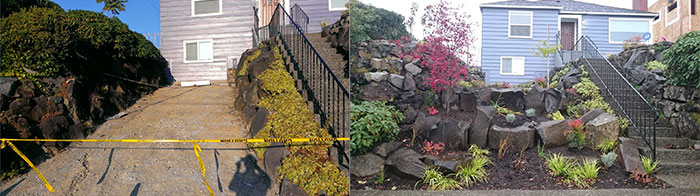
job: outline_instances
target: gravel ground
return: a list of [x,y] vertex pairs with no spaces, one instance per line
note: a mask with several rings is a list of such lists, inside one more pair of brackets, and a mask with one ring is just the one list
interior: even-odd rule
[[[191,143],[74,143],[62,152],[40,164],[38,168],[54,188],[57,195],[207,195],[208,191],[202,180],[201,173]],[[247,129],[238,112],[232,109],[235,96],[234,89],[227,86],[207,86],[203,87],[169,87],[161,89],[139,101],[128,109],[128,115],[108,121],[87,138],[96,139],[203,139],[248,138]],[[199,143],[202,149],[201,156],[207,170],[206,179],[216,195],[268,195],[275,192],[269,177],[260,169],[260,165],[244,143]],[[49,193],[35,172],[31,172],[2,183],[2,191],[0,195],[45,195]]]

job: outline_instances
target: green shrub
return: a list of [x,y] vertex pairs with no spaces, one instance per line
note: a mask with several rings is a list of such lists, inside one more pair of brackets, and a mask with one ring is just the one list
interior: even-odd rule
[[350,0],[350,16],[352,17],[352,21],[350,25],[350,30],[353,34],[350,38],[350,42],[353,46],[358,43],[372,39],[387,39],[394,40],[409,33],[408,32],[404,24],[404,17],[397,13],[381,8],[376,7],[362,3],[356,0]]
[[604,153],[612,152],[617,146],[617,141],[615,140],[606,140],[601,143],[595,146],[595,150],[596,149]]
[[[142,35],[129,30],[128,26],[115,17],[110,18],[100,13],[82,10],[74,10],[66,12],[60,9],[34,7],[22,11],[13,13],[2,19],[2,34],[0,42],[0,50],[2,50],[2,64],[0,68],[0,75],[11,76],[44,76],[49,77],[70,75],[70,73],[78,73],[87,79],[103,80],[104,76],[100,73],[109,72],[132,72],[129,70],[138,70],[131,78],[140,78],[148,76],[156,76],[165,79],[167,64],[157,48]],[[162,85],[167,84],[167,80],[160,80]]]
[[667,68],[667,66],[661,62],[659,61],[653,60],[655,61],[647,62],[645,65],[647,70],[651,70],[658,69],[666,70]]
[[461,188],[461,187],[457,181],[453,179],[448,178],[445,176],[439,171],[438,171],[437,167],[432,167],[427,169],[426,169],[422,180],[418,181],[416,184],[421,182],[429,185],[429,190],[449,190],[457,188]]
[[404,115],[392,106],[387,106],[385,102],[375,101],[370,102],[364,101],[358,105],[351,103],[351,151],[354,153],[364,153],[376,142],[389,140],[396,136],[400,130],[397,123],[404,119]]
[[459,166],[459,170],[453,175],[458,178],[461,182],[467,186],[474,183],[487,181],[488,174],[485,168],[487,164],[491,163],[490,159],[483,155],[488,154],[488,151],[480,149],[475,145],[472,145],[469,150],[473,155],[472,161],[465,166]]
[[641,159],[644,169],[647,174],[650,174],[655,171],[658,164],[658,161],[652,162],[651,158],[643,156],[642,155]]
[[547,158],[546,163],[547,161],[547,166],[554,176],[566,176],[568,173],[573,164],[571,163],[569,159],[558,154],[553,154]]
[[612,152],[607,152],[609,153],[603,154],[601,156],[601,161],[605,166],[606,167],[611,167],[614,163],[615,162],[618,155],[616,153]]
[[665,72],[669,79],[668,82],[673,85],[684,86],[693,86],[700,89],[700,31],[694,31],[681,36],[676,43],[662,53],[663,59],[663,63],[667,65],[668,67],[667,71]]
[[43,8],[56,8],[61,9],[61,7],[57,4],[49,0],[2,0],[0,3],[1,6],[0,13],[2,15],[3,19],[13,13],[21,11],[22,8],[36,7]]
[[532,108],[530,108],[525,111],[526,115],[526,116],[531,118],[535,117],[536,113],[536,110]]

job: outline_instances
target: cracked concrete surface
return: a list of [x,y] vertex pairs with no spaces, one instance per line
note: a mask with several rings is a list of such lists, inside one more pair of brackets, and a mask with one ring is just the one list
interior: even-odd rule
[[[202,180],[201,172],[193,150],[193,143],[73,143],[64,151],[40,164],[38,168],[55,189],[57,195],[207,195],[208,191]],[[123,117],[107,121],[87,138],[93,139],[202,139],[249,138],[245,125],[238,112],[232,109],[235,96],[234,89],[228,86],[206,86],[202,87],[169,87],[160,89],[140,100],[128,109],[129,113]],[[255,195],[274,194],[276,189],[268,176],[260,169],[260,165],[244,143],[199,143],[202,149],[201,155],[207,171],[206,178],[215,195]],[[50,194],[35,172],[31,172],[2,183],[2,191],[0,195],[45,195]]]

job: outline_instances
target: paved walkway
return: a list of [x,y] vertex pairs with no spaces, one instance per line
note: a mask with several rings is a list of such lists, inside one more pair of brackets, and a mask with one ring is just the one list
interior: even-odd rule
[[[43,173],[56,191],[56,195],[208,195],[191,143],[74,143],[63,152],[39,165],[38,169]],[[235,97],[233,88],[226,86],[206,86],[204,87],[169,87],[157,90],[154,94],[147,96],[128,109],[129,115],[106,122],[94,133],[88,137],[92,139],[199,139],[244,138],[249,137],[240,117],[232,108]],[[264,195],[273,192],[270,180],[262,171],[244,143],[200,143],[202,150],[201,155],[207,170],[206,179],[216,195]],[[1,195],[48,195],[49,193],[34,172],[31,172],[3,183]]]

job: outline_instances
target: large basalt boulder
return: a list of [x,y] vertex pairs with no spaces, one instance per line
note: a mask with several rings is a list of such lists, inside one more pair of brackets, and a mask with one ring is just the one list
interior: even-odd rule
[[610,141],[615,140],[618,138],[620,130],[619,125],[619,120],[614,115],[607,113],[603,113],[594,119],[586,123],[584,128],[587,142],[586,143],[588,147],[593,147],[606,141]]
[[411,127],[413,129],[417,131],[419,135],[420,135],[425,138],[429,137],[432,130],[437,129],[437,125],[440,120],[437,117],[433,116],[428,116],[424,113],[420,112],[417,116],[415,121]]
[[400,147],[402,143],[393,141],[391,142],[382,143],[375,148],[373,152],[381,157],[386,157],[392,153]]
[[351,164],[350,170],[351,174],[360,177],[364,177],[371,176],[375,175],[379,173],[384,163],[384,159],[372,153],[368,153],[364,155],[356,156],[351,157],[350,166]]
[[534,137],[535,129],[533,128],[531,123],[526,123],[522,125],[514,128],[507,128],[501,127],[497,125],[493,125],[489,130],[488,137],[488,147],[494,150],[497,150],[501,141],[502,141],[508,137],[507,144],[514,149],[519,149],[526,145],[528,149],[529,147],[534,147]]
[[405,117],[403,122],[402,123],[406,124],[410,124],[414,123],[417,117],[418,113],[413,107],[409,107],[405,110],[404,115]]
[[446,170],[450,173],[455,173],[459,171],[460,167],[462,167],[466,166],[471,163],[472,158],[470,157],[454,156],[445,157],[431,156],[427,156],[424,161],[426,165],[432,166],[436,166],[442,170]]
[[545,93],[546,89],[543,88],[538,85],[534,85],[531,89],[527,94],[525,97],[526,103],[525,108],[529,109],[530,108],[535,109],[537,116],[542,116],[547,113],[545,113],[544,101],[545,99]]
[[255,113],[255,114],[250,123],[249,131],[251,135],[251,136],[255,136],[266,124],[268,120],[267,117],[269,113],[267,109],[259,108]]
[[571,129],[568,125],[568,120],[554,120],[550,121],[546,121],[539,124],[536,128],[537,132],[542,140],[546,147],[555,147],[564,145],[568,144],[568,140],[564,134],[565,131]]
[[385,80],[389,77],[389,73],[385,71],[380,71],[382,72],[368,72],[363,75],[365,75],[365,79],[369,81],[380,82]]
[[414,76],[415,76],[422,72],[422,69],[418,66],[413,63],[409,63],[404,66],[404,67],[408,72]]
[[477,106],[477,112],[469,130],[469,134],[468,138],[470,144],[475,144],[481,148],[485,148],[488,140],[488,131],[491,126],[491,121],[496,114],[496,109],[492,106]]
[[403,82],[402,87],[403,85],[403,90],[408,91],[415,91],[416,89],[416,83],[413,77],[409,74],[407,74],[404,79]]
[[386,161],[387,171],[391,172],[400,177],[408,179],[414,179],[416,180],[422,178],[427,167],[421,160],[424,156],[408,148],[401,148],[388,156]]
[[469,122],[460,122],[449,120],[443,120],[438,123],[437,129],[430,133],[430,140],[434,142],[440,142],[445,144],[445,149],[451,150],[455,150],[459,149],[466,150],[468,141],[468,132],[467,130],[469,126]]
[[480,105],[490,105],[491,103],[491,88],[483,88],[478,91],[478,101]]
[[582,117],[581,115],[581,119],[584,124],[594,119],[600,115],[601,114],[605,112],[600,109],[596,108],[595,109],[587,111]]
[[618,139],[619,143],[618,148],[616,152],[618,154],[618,158],[620,162],[627,172],[633,172],[635,168],[641,170],[645,170],[641,162],[640,155],[638,150],[636,140],[629,138],[619,137]]
[[400,75],[394,74],[390,74],[389,79],[390,83],[395,87],[399,89],[403,89],[403,85],[405,78],[405,77]]
[[280,196],[292,196],[307,195],[307,193],[296,184],[287,179],[283,179],[283,180],[280,187]]
[[366,101],[390,101],[394,99],[399,93],[398,89],[392,86],[389,82],[384,81],[377,83],[370,83],[369,85],[365,85],[360,87],[360,91],[359,98]]
[[555,88],[550,88],[545,91],[544,104],[545,111],[547,114],[556,112],[557,111],[562,107],[563,103],[563,96],[560,90],[559,90]]
[[264,170],[267,175],[272,178],[271,181],[273,182],[277,182],[279,175],[278,168],[282,166],[282,160],[287,157],[291,153],[284,147],[274,147],[270,148],[267,148],[264,153],[263,157],[264,165]]
[[11,97],[14,91],[14,90],[18,85],[18,80],[14,78],[0,77],[0,95],[7,97]]
[[508,88],[506,89],[491,89],[491,101],[496,102],[503,105],[507,108],[517,112],[524,112],[525,102],[524,94],[521,88]]
[[447,88],[443,90],[442,90],[440,94],[440,96],[441,106],[442,106],[448,109],[453,110],[459,109],[458,105],[459,103],[459,95],[455,93],[454,89],[452,88]]
[[462,92],[460,93],[459,94],[459,105],[461,110],[464,111],[468,112],[472,112],[476,111],[477,101],[477,96],[475,92]]

